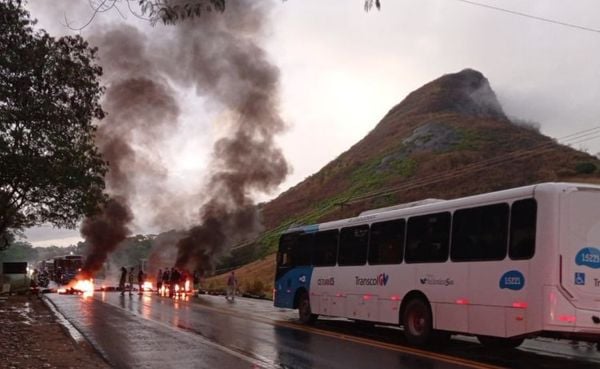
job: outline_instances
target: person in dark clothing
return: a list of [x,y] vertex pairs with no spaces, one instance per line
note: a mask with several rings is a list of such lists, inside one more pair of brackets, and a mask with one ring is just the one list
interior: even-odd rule
[[141,267],[139,268],[138,277],[138,290],[139,290],[138,294],[142,295],[143,293],[143,286],[145,279],[145,275]]
[[157,287],[157,294],[160,294],[160,291],[162,287],[163,276],[163,272],[162,269],[159,269],[157,275],[156,285]]
[[128,281],[129,295],[132,296],[133,287],[134,283],[134,267],[131,267],[129,272]]
[[170,279],[170,271],[168,267],[164,269],[163,276],[163,284],[165,287],[165,291],[167,294],[170,293],[171,288]]
[[127,271],[125,267],[122,267],[121,270],[121,274],[119,282],[119,287],[121,291],[121,295],[123,296],[125,291],[125,286],[127,274]]
[[170,277],[170,283],[171,287],[170,292],[170,296],[174,295],[176,291],[175,290],[178,286],[180,289],[179,283],[180,275],[176,268],[173,267],[171,270]]

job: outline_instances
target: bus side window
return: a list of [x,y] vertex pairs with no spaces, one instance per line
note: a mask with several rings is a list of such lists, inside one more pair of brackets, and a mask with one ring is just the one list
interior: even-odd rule
[[439,213],[413,217],[409,218],[407,228],[407,237],[405,255],[405,261],[408,263],[445,262],[448,258],[450,226],[450,212]]
[[517,201],[512,204],[511,213],[509,255],[511,259],[529,259],[533,257],[535,250],[536,231],[537,209],[537,204],[535,199],[527,199]]
[[314,259],[313,261],[315,266],[333,266],[336,264],[338,240],[338,230],[331,230],[325,231],[317,232],[315,236],[314,253]]
[[369,225],[361,225],[359,226],[343,228],[340,233],[340,238],[338,254],[338,263],[340,266],[349,265],[363,265],[366,263],[367,255],[367,250],[369,235]]
[[290,267],[294,266],[293,252],[298,242],[298,233],[289,233],[281,236],[279,244],[278,261],[278,265],[281,267]]
[[371,225],[371,233],[369,245],[369,264],[373,265],[382,264],[397,264],[401,263],[403,257],[403,253],[405,230],[405,219],[399,219],[390,221],[375,223]]
[[307,233],[301,234],[298,238],[298,242],[294,246],[294,248],[292,252],[295,266],[305,266],[312,265],[313,252],[314,242],[314,233]]
[[505,258],[507,251],[509,206],[505,203],[496,204],[458,210],[454,212],[452,229],[451,258],[454,261],[482,261],[501,260]]

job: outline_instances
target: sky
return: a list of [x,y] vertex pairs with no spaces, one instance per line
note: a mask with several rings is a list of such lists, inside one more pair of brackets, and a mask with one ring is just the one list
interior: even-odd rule
[[[276,192],[256,195],[257,202],[268,200],[317,171],[366,135],[394,105],[398,104],[407,94],[439,76],[469,68],[480,70],[488,79],[507,115],[538,124],[543,134],[559,139],[576,132],[600,126],[600,3],[595,0],[476,0],[483,4],[597,30],[588,31],[533,19],[491,9],[460,0],[382,0],[382,10],[363,11],[363,0],[274,0],[264,45],[272,61],[280,70],[280,108],[288,129],[276,139],[292,168],[292,172]],[[158,148],[170,164],[169,180],[176,192],[191,193],[200,192],[212,144],[219,136],[219,111],[186,86],[176,86],[184,110],[179,131],[165,139],[164,147]],[[76,33],[88,38],[114,23],[129,23],[152,37],[173,37],[162,25],[151,26],[147,21],[136,18],[122,3],[120,12],[113,10],[98,14],[80,33],[67,28],[65,18],[73,29],[86,24],[92,13],[88,0],[29,0],[28,7],[39,26],[55,36]],[[56,230],[45,226],[27,232],[29,241],[37,246],[68,245],[80,239],[78,231]],[[143,201],[138,201],[134,233],[158,232],[162,230],[148,225],[144,217]],[[593,154],[600,152],[600,138],[575,145]]]

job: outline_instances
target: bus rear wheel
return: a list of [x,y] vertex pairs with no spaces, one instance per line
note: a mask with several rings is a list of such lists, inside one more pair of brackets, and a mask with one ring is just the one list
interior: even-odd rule
[[500,337],[482,336],[478,336],[478,341],[483,345],[490,348],[503,349],[515,348],[519,346],[524,342],[524,338],[506,338]]
[[427,344],[431,340],[433,328],[431,308],[427,302],[420,298],[413,298],[408,302],[403,311],[402,320],[405,338],[409,344],[418,346]]
[[312,324],[317,319],[317,315],[312,313],[308,293],[304,292],[299,295],[298,305],[299,319],[301,323],[306,324]]

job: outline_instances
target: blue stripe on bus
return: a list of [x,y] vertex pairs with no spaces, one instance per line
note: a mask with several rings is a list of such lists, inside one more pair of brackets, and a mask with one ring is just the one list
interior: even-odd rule
[[294,308],[294,300],[298,289],[303,288],[308,292],[309,291],[313,268],[312,266],[304,266],[302,267],[293,267],[278,278],[275,282],[275,287],[274,306],[284,308]]
[[310,225],[302,227],[302,231],[306,233],[314,233],[318,231],[319,229],[319,225],[317,224],[313,225]]

